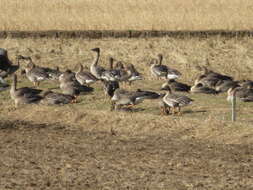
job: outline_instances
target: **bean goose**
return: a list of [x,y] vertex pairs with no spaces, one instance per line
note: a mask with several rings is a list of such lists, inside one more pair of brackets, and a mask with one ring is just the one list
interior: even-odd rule
[[42,92],[40,91],[42,90],[36,89],[25,87],[21,88],[17,88],[17,75],[15,74],[14,73],[13,80],[10,91],[10,95],[13,100],[14,100],[16,108],[19,104],[25,104],[36,103],[41,100],[42,97],[38,94]]
[[79,69],[76,73],[75,76],[78,82],[82,85],[86,85],[90,86],[88,85],[95,83],[97,80],[97,78],[89,72],[88,71],[84,71],[83,68],[82,64],[79,65]]
[[50,91],[46,91],[42,93],[42,97],[43,99],[41,101],[42,104],[50,105],[54,105],[65,104],[72,103],[74,101],[75,97],[71,95],[68,95],[60,93],[55,92],[48,90]]
[[175,114],[175,109],[178,108],[178,114],[181,114],[181,107],[183,107],[191,104],[193,101],[192,99],[188,97],[183,95],[177,94],[172,93],[172,92],[169,88],[168,91],[164,97],[162,98],[164,99],[162,99],[166,107],[168,107],[168,112],[169,114],[171,107],[172,109],[172,113]]
[[101,77],[102,73],[106,70],[104,68],[98,65],[99,60],[100,56],[100,48],[93,48],[95,49],[91,49],[91,51],[96,52],[96,56],[93,62],[90,67],[90,71],[92,75],[93,74],[97,79],[101,79]]

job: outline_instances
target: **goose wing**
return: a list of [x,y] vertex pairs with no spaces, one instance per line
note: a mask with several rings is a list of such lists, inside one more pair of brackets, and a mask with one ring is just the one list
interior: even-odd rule
[[49,79],[49,75],[48,75],[46,71],[45,73],[45,70],[41,68],[37,67],[35,68],[30,71],[30,75],[36,78],[38,79],[36,80],[42,80]]
[[168,71],[168,67],[165,65],[155,65],[153,68],[153,72],[154,72],[159,75],[166,75]]

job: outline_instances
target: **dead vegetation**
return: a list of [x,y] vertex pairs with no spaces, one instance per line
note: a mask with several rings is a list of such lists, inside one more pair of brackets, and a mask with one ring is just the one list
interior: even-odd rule
[[[153,101],[147,101],[139,105],[134,113],[116,112],[110,112],[110,106],[108,101],[104,99],[101,84],[97,83],[93,94],[80,97],[77,104],[62,106],[28,105],[15,109],[7,91],[1,92],[0,101],[1,110],[0,137],[2,142],[0,148],[1,156],[0,161],[1,189],[20,188],[30,187],[32,189],[40,188],[57,189],[67,188],[82,189],[211,189],[252,189],[252,149],[253,137],[252,103],[238,103],[238,121],[234,123],[230,122],[230,107],[225,94],[215,96],[205,95],[188,95],[195,100],[193,105],[183,110],[183,116],[160,116],[157,103]],[[109,56],[128,63],[133,63],[140,72],[144,74],[145,80],[136,82],[132,89],[159,90],[163,81],[151,80],[147,63],[159,53],[164,53],[164,63],[168,64],[181,71],[183,75],[181,80],[193,85],[193,80],[199,73],[195,66],[204,65],[207,57],[211,60],[209,67],[222,73],[231,75],[238,79],[252,79],[253,40],[249,38],[235,39],[229,39],[216,37],[205,39],[181,39],[165,38],[137,39],[104,39],[100,40],[68,39],[1,39],[0,44],[9,50],[10,59],[15,61],[15,55],[20,54],[32,57],[37,64],[50,67],[59,66],[63,71],[67,68],[75,70],[75,66],[80,63],[89,66],[93,57],[89,49],[100,46],[102,52],[101,63],[106,67]],[[27,79],[19,77],[19,86],[28,86],[32,85]],[[46,82],[40,86],[44,89],[58,86],[58,83]]]
[[48,1],[42,0],[25,0],[21,1],[17,0],[1,0],[0,6],[5,8],[1,9],[0,18],[0,30],[34,31],[41,30],[122,30],[174,30],[178,31],[183,30],[214,30],[218,29],[229,30],[251,30],[253,27],[251,20],[253,16],[252,10],[253,4],[251,0],[222,0],[214,0],[210,1],[206,0],[141,0],[137,1],[129,0],[120,0],[116,1],[112,0],[103,1],[99,0],[71,0],[67,1],[61,0]]

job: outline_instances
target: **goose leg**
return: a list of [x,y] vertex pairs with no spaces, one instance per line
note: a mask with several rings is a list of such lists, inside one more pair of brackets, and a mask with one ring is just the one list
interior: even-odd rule
[[182,115],[181,111],[181,107],[179,105],[178,109],[178,113],[176,114],[181,115]]
[[169,108],[165,109],[166,115],[169,115],[170,113],[170,109],[172,108],[168,107]]
[[160,113],[161,115],[165,115],[166,114],[166,110],[165,106],[164,106],[160,108]]

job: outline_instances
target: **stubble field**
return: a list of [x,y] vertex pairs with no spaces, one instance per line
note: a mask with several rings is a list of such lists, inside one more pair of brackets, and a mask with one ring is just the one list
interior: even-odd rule
[[174,31],[187,30],[253,30],[253,25],[252,21],[253,13],[253,2],[250,0],[221,0],[156,0],[140,0],[136,1],[132,0],[77,0],[56,0],[52,1],[38,0],[25,0],[21,1],[17,0],[1,0],[0,3],[1,10],[0,15],[0,30],[34,31],[51,30],[170,30]]
[[[238,103],[238,120],[235,124],[230,121],[230,105],[226,100],[226,93],[217,96],[188,94],[194,101],[193,105],[183,109],[183,116],[161,116],[156,101],[147,101],[137,106],[133,112],[110,112],[110,102],[104,98],[101,84],[98,82],[93,93],[79,98],[77,104],[62,106],[28,105],[15,109],[7,91],[1,92],[0,103],[0,135],[1,141],[0,150],[1,154],[0,163],[0,189],[252,189],[253,166],[252,155],[253,132],[252,103]],[[183,75],[180,80],[192,85],[195,77],[200,73],[195,67],[199,65],[205,65],[205,59],[209,57],[211,69],[222,73],[231,75],[238,79],[252,79],[253,59],[253,42],[252,38],[230,39],[218,37],[212,37],[207,39],[191,38],[180,39],[168,38],[133,39],[104,39],[96,40],[72,39],[0,39],[1,46],[9,49],[10,60],[15,60],[15,55],[20,54],[32,57],[35,63],[41,66],[59,66],[61,70],[72,69],[79,63],[89,66],[94,56],[89,49],[100,46],[102,52],[101,65],[108,67],[108,57],[112,56],[127,63],[133,63],[146,79],[142,81],[137,81],[130,90],[141,89],[158,91],[164,81],[154,80],[150,77],[148,62],[159,53],[164,53],[164,63],[181,71]],[[43,82],[40,87],[44,89],[58,87],[59,83]],[[33,86],[28,80],[20,76],[18,86]],[[7,82],[12,82],[10,77]]]

